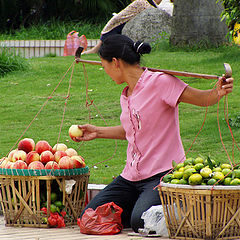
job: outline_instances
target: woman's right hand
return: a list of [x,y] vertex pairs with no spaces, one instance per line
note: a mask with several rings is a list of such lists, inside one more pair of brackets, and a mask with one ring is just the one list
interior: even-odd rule
[[94,139],[97,138],[97,127],[93,125],[89,124],[84,124],[86,125],[78,125],[79,128],[83,131],[83,135],[80,137],[73,137],[72,140],[76,142],[85,141],[89,141]]

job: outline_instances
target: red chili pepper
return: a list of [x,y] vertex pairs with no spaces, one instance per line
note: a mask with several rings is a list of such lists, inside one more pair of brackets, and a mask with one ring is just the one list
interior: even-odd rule
[[48,218],[48,222],[50,226],[56,226],[57,224],[57,219],[51,216]]
[[57,221],[57,226],[58,228],[65,227],[65,225],[64,218],[59,215]]
[[42,212],[43,210],[44,214],[48,215],[47,214],[47,208],[46,207],[42,207],[41,210]]
[[80,221],[81,221],[79,217],[77,220],[77,224],[80,228]]
[[61,213],[60,213],[63,218],[66,214],[66,211],[61,211]]

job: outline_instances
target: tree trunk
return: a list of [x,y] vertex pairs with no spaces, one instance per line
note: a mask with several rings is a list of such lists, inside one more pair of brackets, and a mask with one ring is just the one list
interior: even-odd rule
[[173,19],[170,40],[171,45],[185,46],[183,45],[196,46],[218,46],[226,42],[226,37],[228,30],[225,21],[221,21],[220,15],[223,10],[223,6],[221,2],[216,3],[216,0],[175,0],[174,2]]

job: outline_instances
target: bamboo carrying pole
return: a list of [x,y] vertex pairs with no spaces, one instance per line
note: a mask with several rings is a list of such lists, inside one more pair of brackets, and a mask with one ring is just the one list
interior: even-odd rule
[[[151,71],[156,72],[163,72],[172,75],[177,76],[190,77],[194,78],[213,79],[217,79],[220,77],[216,75],[212,75],[195,73],[180,71],[169,70],[163,69],[147,68]],[[80,62],[89,64],[94,65],[100,65],[101,67],[101,63],[100,61],[96,61],[86,60],[81,59],[81,54],[84,48],[83,47],[79,47],[76,51],[75,55],[75,59],[76,63],[78,63]],[[232,70],[230,64],[226,63],[224,63],[225,72],[224,76],[227,78],[231,77],[232,75]],[[145,68],[147,67],[142,67]]]
[[[216,75],[201,74],[199,73],[194,73],[182,71],[178,71],[162,69],[148,68],[150,71],[157,72],[163,72],[172,75],[177,76],[190,77],[194,78],[211,79],[217,79],[220,77]],[[77,63],[82,62],[80,63],[85,63],[93,65],[100,65],[101,67],[101,62],[99,61],[84,60],[80,58],[76,58],[75,60]],[[232,71],[231,67],[228,63],[224,63],[225,72],[224,76],[227,77],[231,77],[232,75]]]

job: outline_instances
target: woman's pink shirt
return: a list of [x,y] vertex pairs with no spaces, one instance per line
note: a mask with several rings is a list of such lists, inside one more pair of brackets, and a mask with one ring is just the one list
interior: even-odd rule
[[175,77],[161,72],[152,72],[146,69],[145,69],[134,89],[131,96],[127,97],[126,95],[128,87],[125,87],[122,93],[120,101],[121,102],[122,112],[120,117],[121,123],[126,132],[126,137],[128,141],[127,156],[126,166],[121,174],[121,176],[128,180],[137,181],[148,178],[161,172],[171,169],[172,165],[172,160],[179,162],[185,160],[185,155],[180,135],[178,111],[178,99],[188,84]]

